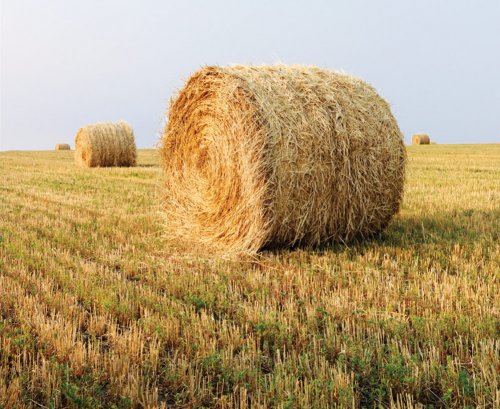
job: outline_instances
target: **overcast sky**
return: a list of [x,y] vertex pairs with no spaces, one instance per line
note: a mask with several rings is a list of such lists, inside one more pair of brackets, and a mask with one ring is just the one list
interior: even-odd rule
[[1,0],[1,65],[0,150],[23,149],[52,149],[57,142],[73,142],[78,128],[89,123],[125,119],[133,125],[139,147],[152,147],[158,140],[169,98],[191,73],[204,65],[289,63],[310,64],[351,73],[372,83],[390,103],[408,143],[413,132],[426,132],[439,143],[477,143],[500,142],[500,0],[437,0],[271,1],[258,0],[236,1],[207,0],[191,1],[134,0]]

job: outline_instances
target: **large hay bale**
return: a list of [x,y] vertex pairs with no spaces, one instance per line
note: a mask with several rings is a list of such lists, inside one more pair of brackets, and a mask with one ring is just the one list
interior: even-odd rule
[[56,151],[61,150],[69,150],[71,149],[69,144],[57,144],[56,143],[55,148]]
[[136,166],[136,148],[133,131],[130,125],[124,121],[114,123],[99,123],[83,127],[79,129],[75,139],[75,159],[77,164],[87,167]]
[[382,230],[400,207],[405,173],[406,151],[401,133],[388,105],[369,84],[350,76],[313,67],[276,65],[272,66],[256,66],[207,67],[193,74],[170,106],[168,121],[162,139],[161,152],[165,178],[164,205],[168,232],[172,238],[223,253],[253,252],[266,247],[285,247],[297,245],[317,245],[332,241],[348,241],[357,236],[365,237]]
[[415,145],[425,145],[430,144],[430,138],[427,134],[423,133],[417,133],[412,136],[412,144]]

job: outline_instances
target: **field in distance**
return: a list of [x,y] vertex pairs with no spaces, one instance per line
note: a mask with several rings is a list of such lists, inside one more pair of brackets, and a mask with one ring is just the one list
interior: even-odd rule
[[45,407],[125,408],[130,407],[269,407],[286,408],[370,406],[397,407],[500,407],[500,145],[432,145],[409,147],[408,173],[403,209],[381,236],[366,242],[332,246],[318,250],[303,249],[263,253],[259,258],[236,261],[198,259],[166,245],[162,231],[161,204],[161,172],[157,151],[140,151],[137,168],[81,169],[74,165],[73,152],[1,152],[0,162],[0,408]]

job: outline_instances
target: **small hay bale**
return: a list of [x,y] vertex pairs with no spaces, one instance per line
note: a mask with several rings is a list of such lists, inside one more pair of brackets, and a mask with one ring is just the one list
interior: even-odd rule
[[79,129],[75,139],[75,160],[78,165],[86,167],[136,166],[136,148],[133,131],[130,125],[124,121],[114,123],[98,123],[84,127]]
[[56,144],[55,146],[55,150],[57,151],[62,150],[71,150],[70,145],[68,144]]
[[415,145],[426,145],[432,143],[430,142],[430,138],[427,134],[421,133],[417,133],[412,136],[412,144]]
[[272,66],[206,67],[192,75],[171,104],[160,148],[165,175],[164,204],[167,234],[173,239],[201,249],[224,254],[252,253],[264,248],[290,247],[298,245],[315,246],[334,241],[346,242],[356,237],[366,237],[381,231],[400,207],[405,175],[406,150],[401,132],[387,102],[379,96],[372,86],[354,77],[313,67],[276,65]]

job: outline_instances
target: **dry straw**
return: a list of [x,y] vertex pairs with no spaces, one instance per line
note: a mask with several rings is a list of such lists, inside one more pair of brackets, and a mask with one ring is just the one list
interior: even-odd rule
[[56,143],[55,148],[56,151],[61,150],[69,150],[71,149],[69,144],[57,144]]
[[332,241],[348,241],[357,236],[365,237],[381,231],[399,209],[402,197],[405,169],[406,153],[402,135],[386,101],[379,96],[373,87],[354,77],[313,67],[276,65],[272,66],[257,66],[206,67],[192,75],[178,95],[171,103],[167,125],[162,138],[161,153],[165,176],[164,205],[169,236],[173,239],[225,254],[251,252],[264,248],[320,244]]
[[430,138],[427,134],[421,133],[417,133],[412,136],[412,144],[415,145],[425,145],[430,144]]
[[75,159],[77,164],[87,167],[133,166],[136,166],[136,148],[133,131],[130,125],[123,121],[115,123],[98,123],[80,128],[76,136],[75,143]]

